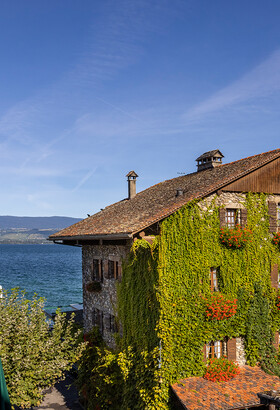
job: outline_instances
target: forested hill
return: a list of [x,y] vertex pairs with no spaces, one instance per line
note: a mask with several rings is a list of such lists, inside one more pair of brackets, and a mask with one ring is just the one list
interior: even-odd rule
[[73,224],[81,220],[82,219],[76,218],[55,216],[49,217],[28,217],[6,216],[0,216],[0,243],[51,243],[46,238],[53,233]]

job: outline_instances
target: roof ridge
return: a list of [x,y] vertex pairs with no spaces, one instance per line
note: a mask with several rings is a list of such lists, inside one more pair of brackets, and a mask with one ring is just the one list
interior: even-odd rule
[[260,156],[265,154],[269,154],[274,152],[276,152],[274,153],[279,152],[280,155],[280,148],[279,148],[272,150],[258,154],[253,155],[237,160],[227,163],[220,165],[223,167],[224,167],[231,164],[239,162],[245,160]]

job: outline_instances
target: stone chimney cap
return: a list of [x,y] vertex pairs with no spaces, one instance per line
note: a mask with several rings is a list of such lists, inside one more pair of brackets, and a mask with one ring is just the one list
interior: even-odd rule
[[138,176],[135,171],[130,171],[126,176],[126,177],[131,178],[131,177],[134,178],[138,177]]
[[220,150],[214,150],[206,152],[197,158],[196,161],[197,161],[207,158],[212,157],[216,157],[223,158],[224,156],[221,152]]

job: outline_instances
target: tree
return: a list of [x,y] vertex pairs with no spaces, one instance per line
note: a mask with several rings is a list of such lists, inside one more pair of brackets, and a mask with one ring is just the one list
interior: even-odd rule
[[24,408],[38,405],[43,398],[42,389],[52,386],[58,378],[62,378],[65,371],[70,369],[73,363],[79,359],[85,346],[82,341],[81,332],[75,325],[73,314],[70,320],[66,321],[66,315],[57,310],[52,330],[44,312],[44,299],[34,296],[33,300],[26,300],[24,293],[14,288],[10,293],[4,291],[0,303],[0,353],[9,394],[12,405],[20,406]]

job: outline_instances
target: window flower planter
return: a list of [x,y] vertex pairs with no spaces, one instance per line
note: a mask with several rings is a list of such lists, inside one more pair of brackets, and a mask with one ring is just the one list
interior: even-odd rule
[[231,299],[221,294],[217,293],[218,294],[213,294],[208,300],[206,304],[206,316],[211,320],[221,320],[228,319],[233,316],[235,315],[237,308],[237,299]]
[[204,378],[210,381],[217,382],[226,382],[230,380],[240,373],[240,370],[238,365],[232,361],[229,360],[225,358],[221,358],[215,359],[217,358],[209,360],[209,364],[206,369],[206,373],[204,374]]
[[102,286],[100,282],[96,281],[95,281],[88,283],[86,286],[86,290],[89,292],[100,292],[102,290]]
[[237,225],[233,228],[226,228],[228,227],[221,228],[220,235],[220,239],[221,243],[229,248],[235,249],[239,249],[245,247],[246,243],[251,241],[251,239],[252,231],[247,228],[242,229],[240,225]]
[[275,233],[272,235],[274,235],[272,239],[272,242],[279,247],[280,247],[280,232]]

